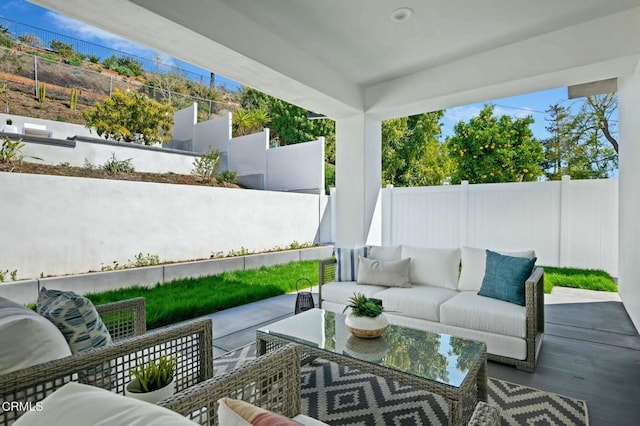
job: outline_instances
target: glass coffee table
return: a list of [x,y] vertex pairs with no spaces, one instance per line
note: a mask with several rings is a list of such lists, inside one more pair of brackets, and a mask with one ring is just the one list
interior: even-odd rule
[[320,309],[312,309],[260,328],[256,331],[257,347],[257,357],[291,342],[300,345],[303,359],[321,358],[443,396],[449,403],[449,419],[451,424],[466,424],[470,418],[478,401],[487,401],[487,364],[486,345],[481,342],[399,326],[390,325],[381,337],[374,339],[362,339],[350,334],[344,324],[345,316]]

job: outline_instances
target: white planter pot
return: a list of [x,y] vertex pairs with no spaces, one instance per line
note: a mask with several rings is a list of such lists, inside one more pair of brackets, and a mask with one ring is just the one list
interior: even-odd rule
[[381,314],[376,317],[370,317],[356,316],[351,313],[345,318],[345,325],[350,332],[357,337],[366,338],[375,338],[380,336],[385,331],[388,326],[388,322],[385,315]]
[[125,386],[125,395],[132,398],[154,404],[162,400],[174,395],[175,391],[175,379],[171,381],[168,385],[163,388],[154,391],[143,393],[136,392],[132,392],[128,389],[133,388],[138,388],[138,382],[135,378]]

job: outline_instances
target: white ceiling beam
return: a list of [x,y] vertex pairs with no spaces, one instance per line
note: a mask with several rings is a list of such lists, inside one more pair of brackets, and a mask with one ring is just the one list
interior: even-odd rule
[[510,96],[632,74],[640,56],[640,7],[630,11],[619,13],[553,32],[419,72],[402,78],[365,88],[365,106],[367,113],[381,119],[388,119]]

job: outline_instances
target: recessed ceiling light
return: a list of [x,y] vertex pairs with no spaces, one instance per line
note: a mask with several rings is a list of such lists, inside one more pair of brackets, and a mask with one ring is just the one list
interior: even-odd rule
[[410,8],[406,7],[402,7],[393,11],[390,16],[393,21],[400,22],[406,21],[411,18],[414,12],[414,10]]

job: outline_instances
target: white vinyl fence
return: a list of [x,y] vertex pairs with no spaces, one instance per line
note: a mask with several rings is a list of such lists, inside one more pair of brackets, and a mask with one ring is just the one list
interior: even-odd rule
[[618,276],[618,180],[571,180],[566,176],[562,181],[471,185],[465,183],[461,185],[413,188],[386,188],[382,190],[382,244],[403,244],[427,247],[455,247],[468,246],[504,250],[516,250],[535,249],[539,265],[601,269]]

